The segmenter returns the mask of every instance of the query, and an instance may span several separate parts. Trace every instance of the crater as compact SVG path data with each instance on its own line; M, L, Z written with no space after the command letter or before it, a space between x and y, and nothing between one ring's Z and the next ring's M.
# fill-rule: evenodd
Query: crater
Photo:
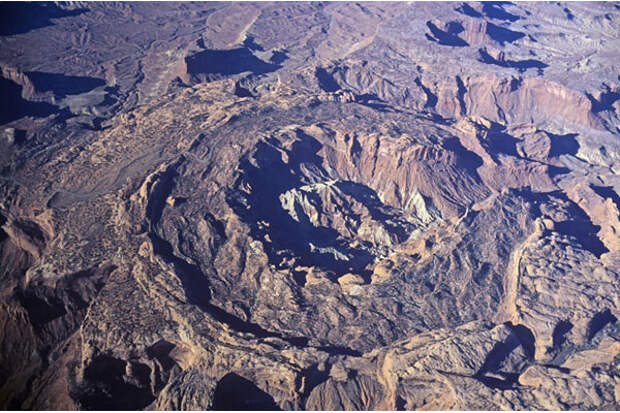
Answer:
M370 265L379 257L385 256L391 247L405 240L416 227L401 209L384 204L377 193L367 185L341 178L323 166L323 160L317 153L322 145L314 138L298 132L298 139L286 153L287 161L283 160L282 149L275 143L263 142L259 143L253 156L242 161L241 168L243 172L237 185L238 190L229 194L228 203L252 229L252 238L262 240L270 262L278 268L315 267L324 270L334 279L350 271L368 278L370 274Z

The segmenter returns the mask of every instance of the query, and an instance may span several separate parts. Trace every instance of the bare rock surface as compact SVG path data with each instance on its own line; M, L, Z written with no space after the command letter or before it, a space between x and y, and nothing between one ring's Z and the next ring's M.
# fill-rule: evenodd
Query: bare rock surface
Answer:
M0 4L0 46L0 407L7 409L254 410L541 409L618 409L620 405L620 81L620 9L611 3L160 3Z

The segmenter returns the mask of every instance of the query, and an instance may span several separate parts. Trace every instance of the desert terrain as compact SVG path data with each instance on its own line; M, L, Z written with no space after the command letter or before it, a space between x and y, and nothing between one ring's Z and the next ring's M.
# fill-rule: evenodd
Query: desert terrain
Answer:
M620 410L620 5L609 2L359 3L350 2L222 3L0 3L0 407L4 409L128 410L441 410Z

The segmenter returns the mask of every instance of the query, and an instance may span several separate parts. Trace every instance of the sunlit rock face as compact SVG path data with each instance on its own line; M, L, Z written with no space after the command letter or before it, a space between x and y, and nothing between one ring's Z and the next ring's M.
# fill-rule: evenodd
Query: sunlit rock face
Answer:
M161 3L91 3L80 4L0 4L0 403L4 409L197 410L581 409L619 409L620 310L620 9L612 3Z

